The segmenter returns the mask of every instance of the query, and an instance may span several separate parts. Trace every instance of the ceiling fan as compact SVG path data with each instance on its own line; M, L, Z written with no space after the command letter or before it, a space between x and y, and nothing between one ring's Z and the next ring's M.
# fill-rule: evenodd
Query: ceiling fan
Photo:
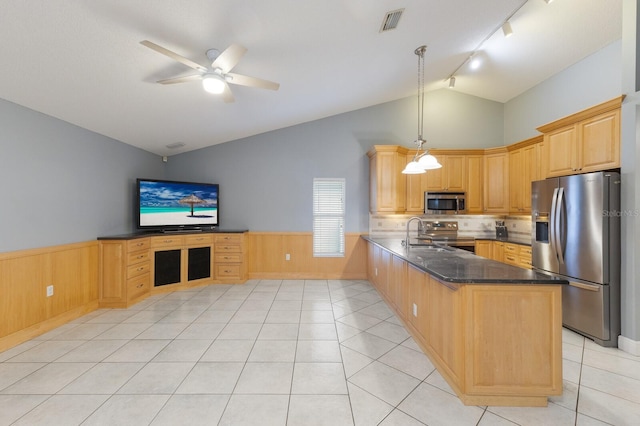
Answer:
M210 67L203 66L171 51L148 40L142 40L141 44L147 47L197 71L197 74L160 80L156 83L165 84L173 84L201 80L205 90L210 93L221 94L224 102L229 103L235 100L228 83L239 85L274 90L278 90L280 84L266 80L230 72L248 50L244 47L234 43L221 53L215 49L211 49L206 52L208 59L212 61Z

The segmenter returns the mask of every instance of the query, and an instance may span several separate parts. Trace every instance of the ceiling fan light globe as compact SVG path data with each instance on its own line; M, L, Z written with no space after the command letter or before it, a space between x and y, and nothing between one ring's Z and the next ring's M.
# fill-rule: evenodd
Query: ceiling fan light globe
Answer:
M442 166L435 157L429 154L425 154L419 158L417 163L422 169L427 170L432 170L437 169L442 167Z
M207 76L202 79L202 84L205 91L209 93L216 94L221 94L224 90L226 84L223 79L217 76L211 75L212 76Z

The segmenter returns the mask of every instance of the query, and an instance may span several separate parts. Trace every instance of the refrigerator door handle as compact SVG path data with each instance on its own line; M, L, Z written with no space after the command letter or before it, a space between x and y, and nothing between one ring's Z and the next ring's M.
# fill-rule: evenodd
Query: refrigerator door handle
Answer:
M570 280L569 285L571 286L585 290L596 292L600 291L602 289L602 285L571 282Z
M555 257L557 258L557 254L558 252L556 246L555 224L557 220L556 216L557 212L556 209L556 205L558 194L558 188L555 188L553 194L550 208L549 229L549 240L552 252L555 253Z
M560 262L562 265L564 262L564 245L562 239L561 228L562 222L562 209L564 194L564 188L560 187L557 191L557 198L555 208L556 212L555 217L554 229L555 243L557 255Z

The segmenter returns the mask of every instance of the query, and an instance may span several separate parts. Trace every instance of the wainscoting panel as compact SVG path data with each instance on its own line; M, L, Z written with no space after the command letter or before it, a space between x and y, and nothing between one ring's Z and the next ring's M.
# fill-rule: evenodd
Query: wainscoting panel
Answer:
M366 279L367 259L367 247L366 242L360 238L361 234L351 233L345 235L345 257L313 257L313 234L309 232L248 232L249 248L249 279ZM285 259L289 254L289 260Z

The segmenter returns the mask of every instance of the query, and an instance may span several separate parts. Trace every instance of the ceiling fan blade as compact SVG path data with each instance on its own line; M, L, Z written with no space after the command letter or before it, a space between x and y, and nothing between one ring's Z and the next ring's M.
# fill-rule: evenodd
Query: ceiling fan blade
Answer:
M139 43L149 48L189 67L202 72L208 72L207 68L190 60L167 49L154 43L147 40L144 40Z
M247 52L246 48L240 45L236 44L232 44L226 49L213 61L212 66L213 69L220 68L224 74L231 70L239 61L243 55Z
M225 84L225 88L221 95L222 95L223 101L226 103L233 103L234 101L235 100L233 95L228 84Z
M199 75L192 75L180 77L170 78L168 79L158 80L157 83L162 84L173 84L187 82L198 80L202 80L202 75L198 74Z
M228 73L224 75L226 76L228 82L234 84L245 86L254 87L272 90L278 90L280 85L277 83L257 78L239 74L232 73Z

